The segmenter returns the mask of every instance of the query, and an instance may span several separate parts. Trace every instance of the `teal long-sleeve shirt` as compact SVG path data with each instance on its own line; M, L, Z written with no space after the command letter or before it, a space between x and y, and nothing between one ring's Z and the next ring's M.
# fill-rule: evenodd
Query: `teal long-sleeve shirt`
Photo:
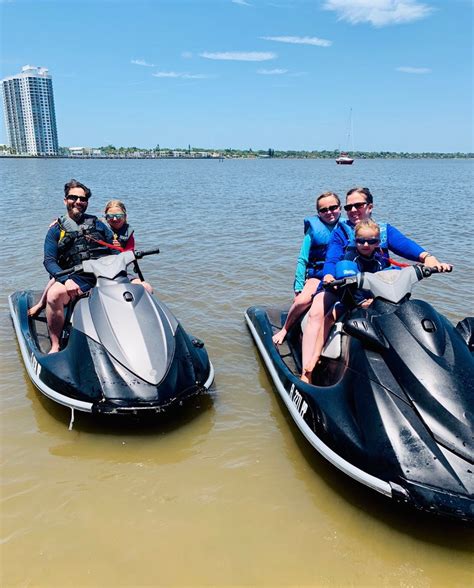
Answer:
M309 260L309 254L311 246L311 236L308 234L306 234L303 240L298 257L297 262L294 281L294 292L301 292L304 286L306 279L306 273Z

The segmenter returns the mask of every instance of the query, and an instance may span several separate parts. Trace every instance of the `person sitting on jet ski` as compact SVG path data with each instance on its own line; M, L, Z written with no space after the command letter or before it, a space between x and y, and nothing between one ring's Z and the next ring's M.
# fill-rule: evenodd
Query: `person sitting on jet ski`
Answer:
M341 204L339 196L332 192L326 192L317 197L316 202L317 216L309 217L304 219L304 230L305 234L300 251L295 274L294 287L295 297L284 325L273 337L273 342L277 345L281 344L285 339L288 331L294 323L311 305L312 299L323 276L322 272L328 243L332 233L339 221L341 214Z
M110 228L113 234L113 244L121 247L124 251L133 250L135 249L134 231L127 221L127 212L125 204L119 200L111 200L106 204L104 213L106 222ZM131 282L141 284L150 294L154 291L149 283L134 277L130 276Z
M64 186L65 202L67 214L61 217L49 229L46 236L44 246L44 265L50 276L57 279L46 292L46 316L51 342L50 354L60 351L60 339L64 323L64 306L93 287L95 283L95 278L87 274L56 277L56 273L78 264L84 259L110 253L105 244L112 244L112 234L109 228L100 221L95 216L86 214L89 199L92 195L90 189L73 178Z
M329 243L323 270L323 282L330 282L334 280L335 267L337 262L343 259L346 252L355 249L354 228L359 222L370 218L373 207L373 196L368 188L357 187L351 189L347 192L345 209L348 217L348 223L341 223L333 232ZM334 294L328 291L320 291L314 298L308 316L308 321L303 334L302 349L302 381L310 383L312 372L320 356L328 330L325 320L326 314L330 324L332 308L337 300ZM423 263L430 267L435 267L441 272L450 270L452 266L441 262L435 257L415 242L404 235L396 228L386 223L380 223L380 246L383 252L392 251L396 254L412 261Z
M336 263L336 276L337 278L361 272L366 273L375 273L390 268L391 264L389 258L383 254L380 248L380 226L370 218L359 222L355 228L355 250L350 250L345 253L344 260ZM373 296L370 290L360 289L345 289L342 296L341 300L345 306L354 307L368 308L373 301Z
M104 212L105 218L98 219L105 224L110 229L112 236L112 244L120 251L135 250L135 245L134 232L127 220L127 214L125 204L118 200L112 200L106 203ZM51 287L55 282L55 278L51 278L44 290L39 301L28 310L28 316L33 317L39 314L45 308L47 293ZM153 289L149 283L134 277L130 276L131 283L138 283L144 286L149 293L153 293ZM51 223L50 228L59 221L55 220Z

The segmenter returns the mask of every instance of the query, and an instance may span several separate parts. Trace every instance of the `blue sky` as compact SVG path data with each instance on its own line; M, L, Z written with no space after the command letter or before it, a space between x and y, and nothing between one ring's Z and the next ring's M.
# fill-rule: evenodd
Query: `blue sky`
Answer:
M67 146L166 146L268 149L343 149L401 151L473 151L472 100L472 0L20 0L0 0L1 30L1 78L18 73L25 64L48 67L53 78L60 145ZM352 135L348 142L349 114L352 108ZM0 142L7 142L2 126Z

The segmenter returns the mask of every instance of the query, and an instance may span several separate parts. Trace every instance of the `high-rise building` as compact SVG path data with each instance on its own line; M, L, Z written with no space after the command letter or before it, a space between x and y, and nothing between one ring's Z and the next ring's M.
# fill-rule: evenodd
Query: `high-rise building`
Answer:
M52 79L46 68L27 65L22 68L22 73L4 78L2 82L5 122L9 144L18 154L39 155L58 155L58 141L52 83Z

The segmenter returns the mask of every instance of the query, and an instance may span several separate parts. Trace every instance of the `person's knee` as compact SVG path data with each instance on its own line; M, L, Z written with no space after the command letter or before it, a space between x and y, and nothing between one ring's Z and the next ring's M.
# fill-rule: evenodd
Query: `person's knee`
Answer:
M47 292L46 301L48 305L56 306L62 304L66 304L69 300L66 288L63 284L59 283L55 283Z

